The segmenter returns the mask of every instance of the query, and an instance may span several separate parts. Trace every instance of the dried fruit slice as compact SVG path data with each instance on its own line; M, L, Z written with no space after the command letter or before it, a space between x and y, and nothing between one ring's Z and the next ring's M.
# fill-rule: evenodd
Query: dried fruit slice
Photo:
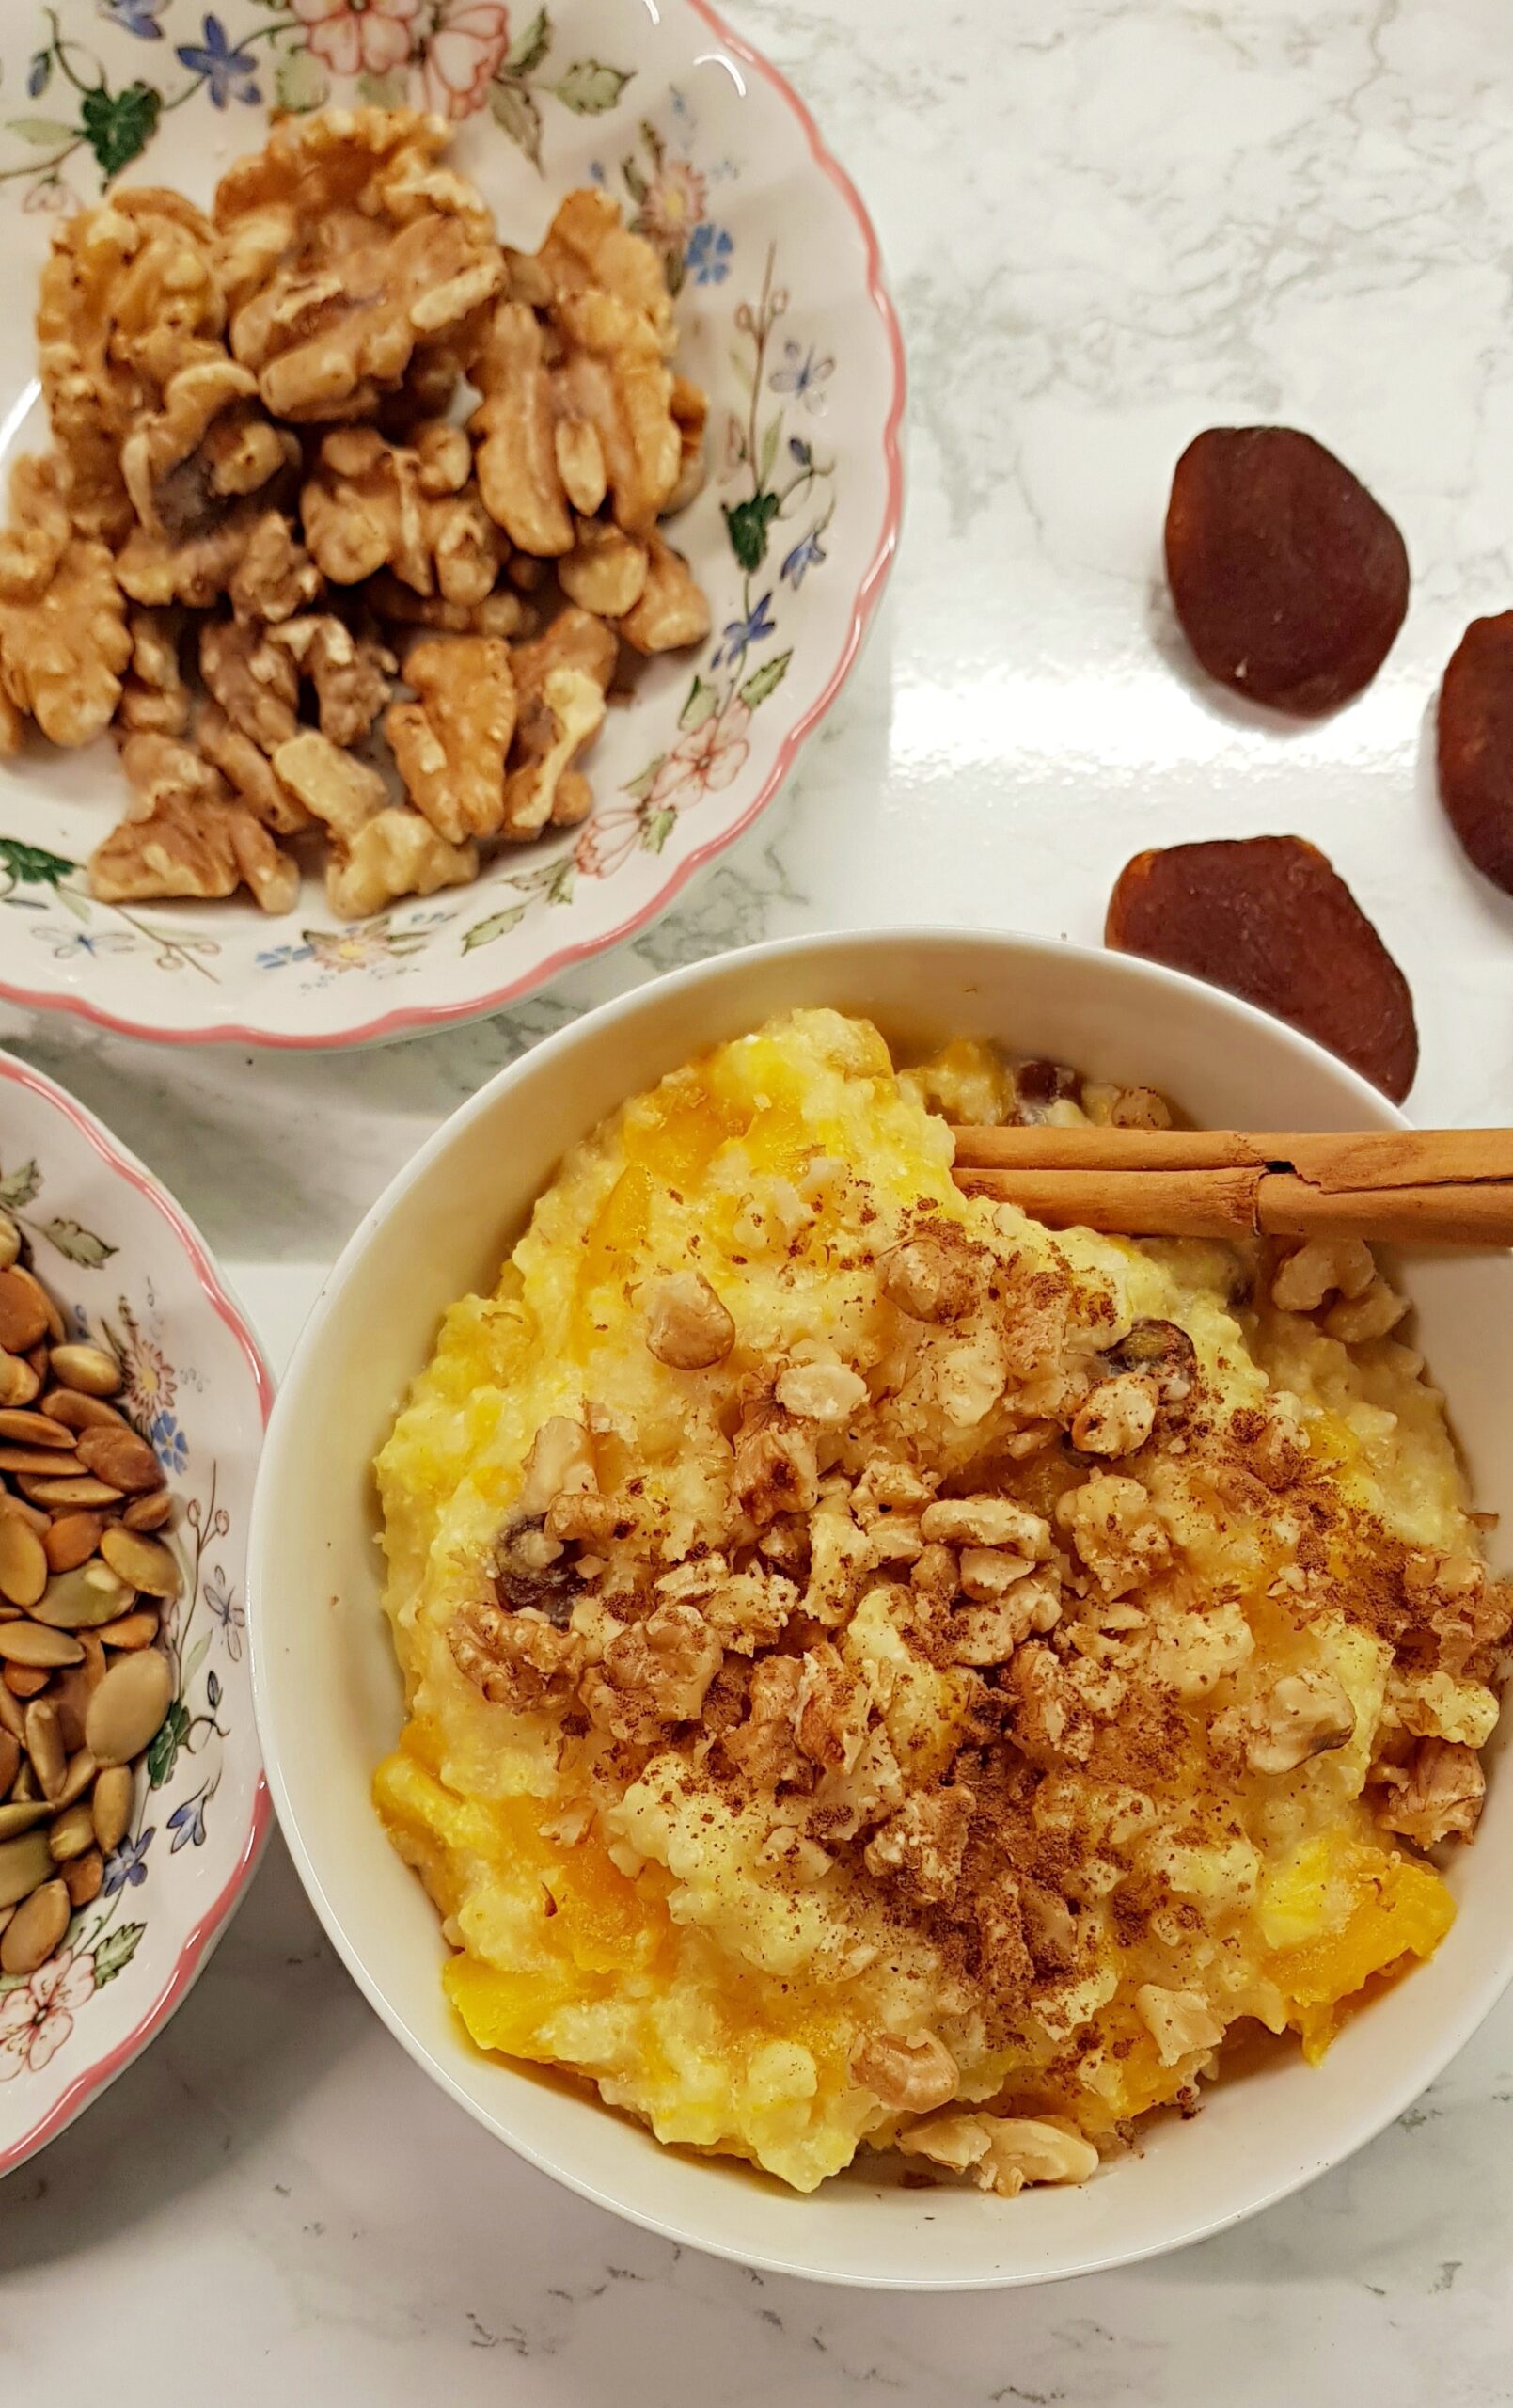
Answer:
M1348 468L1313 437L1285 427L1211 428L1195 437L1176 464L1165 526L1166 567L1177 617L1198 659L1210 675L1253 700L1304 716L1332 709L1366 687L1384 660L1406 613L1410 567L1403 539L1393 520Z
M1195 843L1138 854L1122 872L1110 900L1105 943L1182 971L1246 999L1316 1038L1399 1102L1409 1091L1417 1068L1418 1043L1411 996L1405 978L1374 927L1322 851L1294 835Z
M1513 893L1513 611L1474 621L1468 627L1444 673L1439 699L1437 736L1439 789L1442 806L1467 855L1479 870L1505 892Z

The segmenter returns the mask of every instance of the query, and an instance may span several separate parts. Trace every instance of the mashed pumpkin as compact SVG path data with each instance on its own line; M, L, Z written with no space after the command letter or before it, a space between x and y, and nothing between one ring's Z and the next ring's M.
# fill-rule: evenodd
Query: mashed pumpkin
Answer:
M669 2143L742 2156L808 2192L866 2147L896 2147L1007 2194L1027 2181L1082 2178L1153 2108L1190 2100L1237 2023L1294 2031L1316 2058L1364 1986L1434 1949L1454 1910L1425 1847L1474 1828L1507 1599L1487 1577L1440 1399L1394 1331L1400 1307L1360 1246L1274 1255L1195 1242L1138 1244L1043 1226L955 1189L944 1118L1163 1117L1163 1106L966 1045L902 1074L870 1024L812 1010L717 1049L630 1104L569 1156L490 1295L459 1302L379 1462L394 1638L408 1687L405 1732L375 1779L379 1813L444 1917L447 1992L478 2047L578 2073Z

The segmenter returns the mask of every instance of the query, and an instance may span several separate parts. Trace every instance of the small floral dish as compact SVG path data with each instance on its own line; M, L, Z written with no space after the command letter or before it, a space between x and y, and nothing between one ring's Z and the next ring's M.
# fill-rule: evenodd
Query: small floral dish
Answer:
M0 1209L23 1234L35 1271L66 1317L69 1336L108 1346L125 1371L119 1404L157 1454L179 1509L167 1537L182 1575L181 1593L165 1616L163 1641L173 1675L172 1703L138 1776L131 1817L92 1902L76 1911L57 1953L27 1977L0 1973L0 2176L55 2136L151 2039L192 1988L256 1863L270 1814L252 1712L244 1634L244 1572L252 1485L273 1387L254 1339L197 1233L147 1171L58 1086L0 1054Z
M114 905L91 897L81 863L119 815L124 781L109 746L0 764L0 993L162 1041L327 1046L396 1037L493 1011L648 923L770 800L851 667L890 562L901 512L902 349L872 230L856 194L795 93L695 0L71 0L58 8L16 0L0 29L0 222L7 235L7 308L0 328L0 466L45 442L31 330L39 269L54 227L117 183L166 183L205 200L232 157L263 142L268 115L349 102L423 104L457 125L456 163L485 193L506 241L532 247L568 190L596 182L662 253L680 320L679 367L710 393L707 483L674 529L712 607L712 633L700 652L650 662L586 759L596 805L583 826L495 860L476 884L343 927L310 881L291 913L270 920L245 903Z

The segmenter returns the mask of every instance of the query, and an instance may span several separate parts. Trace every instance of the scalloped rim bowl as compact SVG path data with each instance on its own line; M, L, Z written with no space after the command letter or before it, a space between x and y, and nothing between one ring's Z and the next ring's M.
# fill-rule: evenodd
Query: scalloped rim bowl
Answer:
M248 1591L256 1701L278 1815L304 1882L336 1948L388 2027L449 2095L522 2155L585 2195L663 2235L766 2270L900 2289L993 2287L1044 2280L1126 2263L1220 2230L1333 2166L1402 2111L1462 2045L1513 1973L1513 1933L1504 1905L1513 1873L1513 1781L1494 1771L1477 1843L1449 1871L1460 1913L1441 1952L1349 2022L1319 2069L1287 2055L1220 2082L1193 2123L1165 2122L1081 2190L1031 2190L1012 2203L950 2189L904 2190L866 2162L807 2199L734 2165L670 2150L573 2088L475 2051L445 2002L438 1972L447 1952L431 1902L388 1845L370 1802L370 1775L402 1721L402 1688L382 1608L371 1463L451 1301L488 1288L565 1149L626 1099L701 1049L799 1003L859 1010L910 1044L974 1033L1123 1082L1154 1084L1208 1125L1311 1128L1405 1125L1379 1095L1307 1039L1225 995L1136 959L1017 937L937 931L806 937L700 964L592 1012L506 1069L446 1122L370 1212L340 1259L301 1340L273 1418L256 1500ZM1482 1506L1513 1512L1513 1395L1502 1339L1513 1316L1513 1257L1461 1255L1404 1263L1424 1349L1446 1389Z
M32 1244L34 1263L73 1325L118 1347L128 1371L126 1404L150 1436L181 1507L171 1536L186 1576L184 1593L166 1621L176 1693L169 1721L184 1719L151 1783L141 1773L126 1841L108 1864L101 1897L74 1916L59 1959L25 1983L0 1977L0 2175L9 2172L62 2131L159 2033L203 1969L256 1865L271 1817L253 1718L249 1667L242 1642L244 1563L255 1470L274 1390L256 1341L197 1233L150 1172L85 1109L41 1074L0 1053L0 1202L11 1205Z
M643 927L769 803L846 676L877 603L896 545L902 504L903 349L871 222L797 95L701 0L607 10L595 0L556 0L544 63L516 48L469 94L437 92L429 13L405 21L415 57L386 79L412 100L454 104L457 165L476 176L509 239L533 245L563 193L594 177L657 239L679 289L680 365L710 391L706 488L670 527L711 598L713 631L702 647L640 663L633 700L611 713L586 760L596 808L580 829L496 853L475 884L404 902L357 927L333 920L313 870L293 912L266 918L245 901L113 906L94 902L79 866L124 808L125 785L108 741L71 754L31 744L23 759L0 763L0 995L165 1043L329 1047L398 1038L493 1012ZM144 75L170 101L125 180L174 183L204 201L232 155L265 138L260 111L211 107L177 46L198 40L197 0L161 0L162 42L135 40L125 22L95 10L70 37L70 64L120 91ZM99 179L83 136L50 185L45 152L0 125L10 309L0 322L0 456L41 448L47 433L36 393L32 314L50 216L38 201L97 199ZM227 41L255 38L260 99L353 96L316 56L321 31L249 0L222 0ZM21 91L49 53L49 11L17 0L0 24L0 81ZM618 98L590 110L561 101L575 68L615 85ZM482 0L448 58L481 49L497 11ZM516 145L527 103L542 147L540 172ZM48 106L74 106L65 76L48 70Z

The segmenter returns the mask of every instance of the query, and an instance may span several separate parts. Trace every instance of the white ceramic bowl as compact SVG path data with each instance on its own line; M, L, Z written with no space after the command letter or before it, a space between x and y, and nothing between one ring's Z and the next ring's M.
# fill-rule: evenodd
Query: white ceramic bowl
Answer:
M75 1914L58 1956L24 1981L0 1974L0 2175L56 2135L150 2041L189 1992L255 1865L270 1816L254 1723L244 1634L244 1574L254 1475L273 1387L252 1335L195 1230L142 1164L52 1081L0 1054L0 1202L29 1240L32 1265L67 1313L73 1335L95 1337L119 1354L127 1375L121 1404L158 1454L181 1507L170 1539L183 1572L182 1594L165 1621L175 1698L138 1779L131 1823L94 1903Z
M901 515L902 348L872 228L853 188L793 90L697 0L107 0L57 13L34 0L0 8L0 491L13 457L45 444L32 328L39 269L58 215L98 200L106 166L128 184L172 183L203 203L232 157L263 143L269 108L372 100L425 104L457 122L456 162L478 181L507 240L531 247L567 190L596 179L661 248L678 290L679 361L711 394L708 484L671 530L711 598L714 631L704 647L648 663L586 758L597 806L581 830L501 853L474 885L400 905L357 927L334 920L313 877L293 911L269 920L244 900L112 907L92 900L80 864L122 813L125 786L109 742L61 754L37 742L0 768L0 994L134 1035L178 1042L327 1046L405 1035L490 1012L645 925L766 805L844 680L883 586Z
M677 2154L569 2088L475 2052L444 2000L438 1973L445 1952L433 1906L389 1847L369 1798L371 1771L399 1729L402 1690L382 1613L370 1462L452 1299L487 1287L567 1146L627 1097L701 1049L799 1003L860 1010L909 1041L976 1033L1112 1080L1155 1084L1210 1126L1400 1126L1382 1097L1312 1043L1232 998L1141 961L1006 935L888 933L799 939L695 966L590 1015L506 1070L450 1118L366 1218L323 1292L276 1404L256 1503L248 1593L257 1709L279 1818L314 1904L348 1967L395 2035L448 2092L520 2153L585 2194L671 2238L773 2271L906 2289L1008 2285L1090 2271L1174 2247L1249 2214L1335 2163L1396 2115L1460 2047L1513 1972L1513 1782L1494 1772L1478 1843L1450 1868L1460 1914L1438 1955L1349 2023L1318 2070L1291 2056L1219 2083L1192 2124L1170 2122L1080 2190L1032 2190L1011 2204L966 2192L894 2188L865 2162L806 2200L740 2168ZM1513 1512L1513 1394L1504 1354L1513 1310L1513 1257L1462 1256L1405 1265L1423 1345L1447 1390L1483 1506Z

